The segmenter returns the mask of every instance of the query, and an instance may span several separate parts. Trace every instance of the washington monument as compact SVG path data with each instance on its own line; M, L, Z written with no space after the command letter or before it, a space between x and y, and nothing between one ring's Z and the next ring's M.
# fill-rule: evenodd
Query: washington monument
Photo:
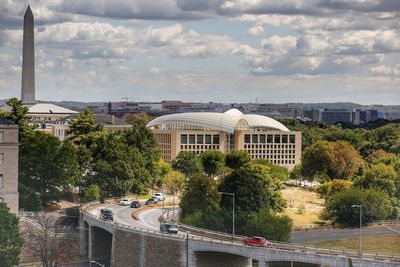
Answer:
M34 45L34 16L29 5L24 16L23 41L23 50L22 71L21 94L21 98L24 103L35 103L35 80Z

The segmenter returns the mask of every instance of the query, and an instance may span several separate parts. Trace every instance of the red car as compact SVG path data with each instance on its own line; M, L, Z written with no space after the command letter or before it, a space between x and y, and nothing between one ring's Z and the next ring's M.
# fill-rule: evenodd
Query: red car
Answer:
M252 237L248 237L243 240L243 241L245 245L258 246L269 246L273 244L265 239L266 238L254 236Z

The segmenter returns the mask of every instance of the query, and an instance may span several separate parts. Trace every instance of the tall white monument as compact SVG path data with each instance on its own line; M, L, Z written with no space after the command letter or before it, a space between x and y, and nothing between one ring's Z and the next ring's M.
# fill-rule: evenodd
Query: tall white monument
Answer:
M21 83L21 100L25 103L35 103L35 66L34 59L35 55L34 50L34 18L30 6L28 6L24 16L23 42L22 82Z

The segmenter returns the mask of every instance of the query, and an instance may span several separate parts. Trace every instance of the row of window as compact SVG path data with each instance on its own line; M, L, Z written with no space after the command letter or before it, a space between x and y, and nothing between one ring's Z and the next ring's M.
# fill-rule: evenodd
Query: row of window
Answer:
M220 143L220 137L219 135L215 135L207 134L206 135L200 134L194 135L196 134L188 134L190 135L185 134L181 134L181 144L210 144L219 145Z
M181 145L181 150L204 150L219 149L219 145Z
M271 163L276 164L295 164L295 160L269 160ZM252 159L265 159L265 157L260 156L256 155L252 155Z
M2 174L0 174L0 189L3 189L4 187L4 175Z
M282 154L282 158L295 158L295 155L293 150L293 154L284 153L283 152L284 151L274 151L274 153L271 149L271 151L259 150L246 150L249 154L253 155L257 154L260 155L266 155L267 157L271 156L271 159L273 155L275 159L278 156L279 159Z
M294 144L286 145L279 145L273 144L275 145L256 144L245 144L244 147L245 149L250 148L268 148L266 149L272 148L270 149L275 148L276 150L276 148L280 149L281 148L295 148L295 146Z
M262 134L245 134L244 139L244 143L246 144L250 144L250 143L254 144L265 143L273 143L277 144L282 143L289 143L294 144L295 142L295 135L291 134L290 135L280 134L266 134L268 135Z
M4 142L4 132L2 131L0 131L0 142Z

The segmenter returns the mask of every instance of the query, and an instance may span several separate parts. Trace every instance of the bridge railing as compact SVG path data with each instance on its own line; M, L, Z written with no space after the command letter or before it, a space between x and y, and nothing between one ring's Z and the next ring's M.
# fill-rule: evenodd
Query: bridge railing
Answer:
M349 251L326 248L318 247L307 246L303 244L291 243L270 240L272 241L272 246L265 247L268 249L275 248L281 250L294 251L298 251L311 253L315 253L327 255L341 256L346 255L347 257L358 258L360 257L364 259L367 258L371 258L375 260L388 260L395 261L400 263L400 256L393 255L389 255L373 253L364 253L360 256L356 251ZM247 236L238 235L234 235L224 232L220 232L212 230L195 227L187 225L181 223L177 223L178 227L183 230L190 232L194 234L199 234L207 238L204 239L199 238L205 241L209 239L219 239L219 242L227 241L231 241L233 243L237 243L239 242L244 245L243 240ZM161 219L167 221L169 217L168 213L172 212L172 209L166 211L162 214ZM194 235L192 239L197 239ZM174 211L179 210L177 207Z
M138 227L133 227L128 225L115 222L101 220L99 216L94 215L87 211L87 208L93 205L101 203L98 201L93 201L82 205L81 210L85 215L100 221L113 227L120 228L120 229L135 232L147 233L153 235L161 236L165 238L176 239L182 240L183 239L196 240L204 242L223 244L233 246L248 247L241 241L246 237L239 235L232 236L231 234L199 228L178 223L178 225L183 231L191 232L184 235L180 234L176 235L165 234L159 231L155 231ZM364 253L360 255L356 252L348 251L317 247L312 247L299 244L281 242L277 241L273 241L273 245L265 247L258 247L258 249L263 249L267 250L271 249L281 251L287 251L301 253L305 253L329 256L359 258L363 260L372 261L382 261L400 263L400 256L375 254L369 253ZM166 211L162 214L161 219L167 221L168 216L166 216L168 212L172 212L172 209Z

